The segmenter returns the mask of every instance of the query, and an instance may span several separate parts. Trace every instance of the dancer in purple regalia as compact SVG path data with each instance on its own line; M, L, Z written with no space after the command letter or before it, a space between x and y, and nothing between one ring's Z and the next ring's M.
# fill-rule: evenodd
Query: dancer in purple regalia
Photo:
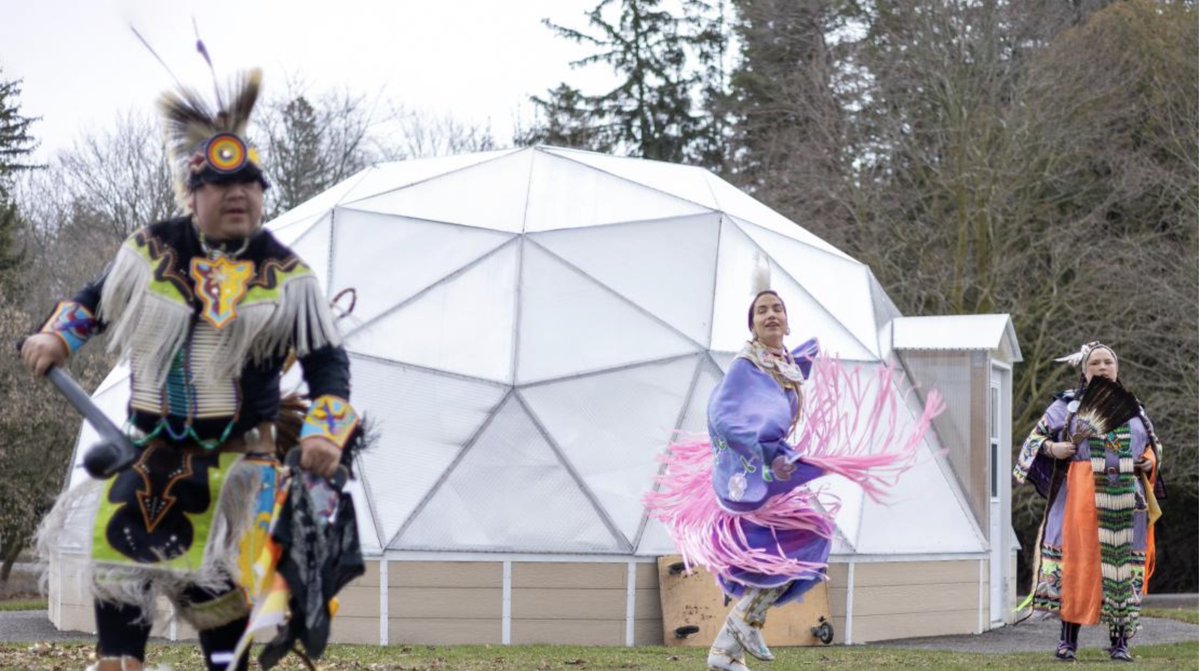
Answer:
M725 377L712 393L708 407L708 440L672 444L658 489L645 498L651 514L666 525L689 566L701 565L717 576L720 587L730 597L738 599L708 654L709 671L747 671L745 653L766 662L774 658L761 635L769 607L801 599L816 584L825 579L837 505L835 498L810 489L806 484L825 473L836 473L856 481L872 499L880 500L889 486L913 464L929 423L942 407L937 391L930 392L923 412L907 437L894 434L898 406L890 385L892 370L883 366L871 385L829 358L819 357L818 342L812 338L790 352L782 341L790 333L787 310L779 295L769 289L759 292L749 308L748 323L752 336L730 365Z

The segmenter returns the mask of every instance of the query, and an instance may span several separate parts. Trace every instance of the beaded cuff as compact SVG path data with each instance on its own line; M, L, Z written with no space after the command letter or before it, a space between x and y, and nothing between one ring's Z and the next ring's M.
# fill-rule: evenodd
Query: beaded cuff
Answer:
M313 436L321 436L331 441L340 448L344 448L359 423L360 419L357 413L348 401L331 395L324 395L315 399L305 418L300 435L301 440Z
M75 353L97 331L98 323L93 314L85 307L72 301L60 301L50 316L43 325L39 332L56 334L64 343L70 354Z

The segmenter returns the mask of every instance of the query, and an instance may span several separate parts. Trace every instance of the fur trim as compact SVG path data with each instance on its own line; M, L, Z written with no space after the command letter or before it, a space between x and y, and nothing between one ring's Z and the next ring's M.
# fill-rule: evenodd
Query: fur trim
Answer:
M111 325L111 334L108 347L110 352L120 351L122 358L130 358L131 352L137 352L133 374L153 381L154 387L162 387L176 352L186 341L192 313L191 307L148 292L152 271L149 263L128 243L121 247L104 280L99 311L101 319Z

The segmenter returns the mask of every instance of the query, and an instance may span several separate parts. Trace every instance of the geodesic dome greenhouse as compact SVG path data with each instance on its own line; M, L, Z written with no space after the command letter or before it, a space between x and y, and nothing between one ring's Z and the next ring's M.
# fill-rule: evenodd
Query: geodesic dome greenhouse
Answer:
M746 338L752 271L760 256L770 264L772 285L788 306L792 345L812 336L846 363L871 370L892 358L891 323L901 316L867 267L715 176L700 168L548 147L528 148L390 163L366 169L268 224L275 234L313 267L330 295L351 287L357 296L353 313L340 323L352 364L352 403L375 420L379 443L361 457L355 493L364 552L371 556L450 553L538 556L651 557L675 552L660 525L647 519L641 501L660 468L658 457L676 430L704 432L707 397ZM834 555L978 555L988 550L987 532L971 511L952 469L937 458L938 437L930 433L927 457L899 482L891 507L873 503L848 483L829 477L828 486L842 498ZM119 367L95 393L98 404L120 417L128 400L127 371ZM893 392L914 405L912 380L901 374ZM79 445L89 446L95 436L85 425Z

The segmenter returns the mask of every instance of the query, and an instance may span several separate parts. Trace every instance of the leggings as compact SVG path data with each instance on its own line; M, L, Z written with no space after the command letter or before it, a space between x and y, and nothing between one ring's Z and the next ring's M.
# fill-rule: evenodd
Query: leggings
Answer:
M145 617L139 606L97 600L94 607L98 636L97 652L99 657L131 657L144 662L147 642L151 629L151 617ZM248 616L244 616L226 624L199 632L200 643L208 671L226 671L225 662L213 662L212 653L229 653L234 649L248 622ZM184 597L194 603L202 603L222 595L193 587L184 590ZM247 650L229 671L247 671L249 651Z

